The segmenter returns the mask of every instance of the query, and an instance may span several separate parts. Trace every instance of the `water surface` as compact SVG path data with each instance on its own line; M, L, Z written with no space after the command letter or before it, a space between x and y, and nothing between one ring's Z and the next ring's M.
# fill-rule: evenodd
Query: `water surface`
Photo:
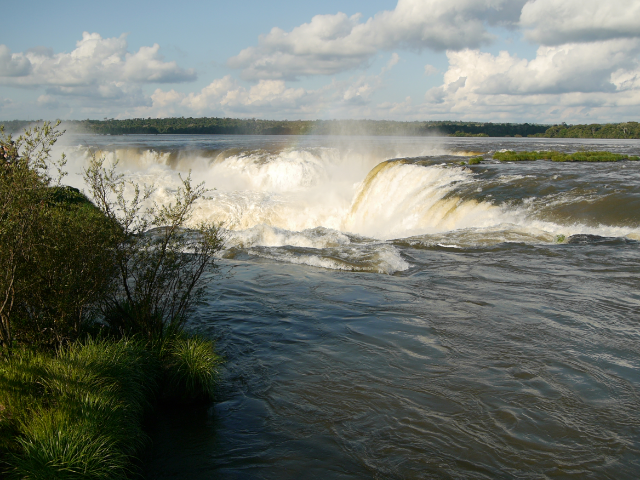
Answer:
M640 142L624 140L397 138L389 137L77 136L72 139L72 168L79 168L90 146L113 159L136 181L155 181L157 202L168 201L178 184L178 171L217 189L200 206L195 218L226 222L228 240L218 264L232 275L215 280L190 326L215 338L226 359L218 401L210 407L161 410L151 431L152 443L143 468L147 478L299 479L411 478L588 478L633 479L640 470L640 162L589 164L538 162L505 164L489 162L470 167L459 164L468 157L501 149L574 151L591 148L638 155Z

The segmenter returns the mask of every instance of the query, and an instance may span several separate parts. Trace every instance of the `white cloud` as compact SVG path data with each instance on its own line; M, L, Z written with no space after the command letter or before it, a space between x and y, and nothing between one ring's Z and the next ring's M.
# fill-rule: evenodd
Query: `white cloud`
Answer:
M206 87L193 92L158 88L149 96L148 84L185 82L197 78L194 71L163 60L158 43L129 52L126 35L110 38L85 32L73 51L58 54L43 46L14 54L4 45L0 45L0 86L33 87L30 107L60 111L107 114L119 117L138 116L203 115L248 116L275 118L477 118L492 119L549 118L554 115L593 115L604 112L633 112L640 104L640 0L597 1L593 0L399 0L394 10L382 11L370 18L343 14L319 15L287 32L276 27L228 61L228 66L240 70L247 84L229 75L211 81ZM408 98L394 101L380 93L387 85L382 77L399 62L403 49L418 53L425 49L446 53L450 64L444 73L431 64L424 66L424 76L415 75L415 81L432 84L444 74L442 85L427 91L424 104ZM494 34L505 36L504 28L513 30L505 41L510 48L519 46L520 36L539 45L535 58L523 58L512 51L495 55L480 50L494 40ZM329 79L323 87L293 86L287 81L315 75L331 75L369 66L382 60L382 54L389 58L378 74L361 71L349 78ZM21 116L25 103L4 104L3 115L10 110ZM413 61L410 54L402 62Z
M449 67L444 76L444 85L430 89L425 96L427 102L443 111L462 112L466 115L506 114L514 116L525 111L529 114L544 114L543 110L558 107L576 109L610 108L640 104L640 39L620 39L585 44L578 43L539 47L535 58L531 60L522 59L505 51L495 55L474 50L448 51Z
M556 45L575 42L589 42L620 38L640 38L640 3L636 0L617 0L613 1L591 0L534 0L528 2L522 9L520 25L526 29L525 37L542 45Z
M152 101L154 106L159 107L166 107L178 103L184 99L185 95L173 89L167 92L164 91L158 88L151 96Z
M22 54L12 54L6 45L0 45L0 77L19 77L28 75L31 70L31 65L28 59Z
M398 53L393 53L386 64L378 74L356 76L344 81L333 81L315 90L288 87L284 80L260 79L256 85L244 86L229 75L215 80L199 91L186 94L173 90L165 91L158 89L151 95L152 104L136 110L135 116L200 115L237 115L262 117L267 116L282 118L293 115L299 118L317 118L327 111L331 111L335 117L348 116L355 116L369 108L373 93L384 87L384 75L400 61Z
M265 113L272 112L282 113L303 111L311 105L315 105L324 90L310 91L300 88L287 88L283 80L261 80L257 84L246 88L239 83L229 75L214 81L199 92L194 92L187 94L179 93L174 90L164 91L157 89L151 97L153 104L139 111L147 115L173 114L194 114L198 115L221 114L243 114L252 113L260 116Z
M400 56L396 53L394 52L386 65L383 70L383 72L387 71L394 67L400 60Z
M0 46L0 84L15 86L48 86L51 94L90 96L97 96L101 98L112 98L121 96L131 90L127 85L138 85L148 83L171 83L195 80L196 76L195 71L182 69L174 62L164 62L159 52L159 44L148 47L141 47L136 53L128 53L126 35L112 38L102 38L99 34L83 32L83 39L78 41L75 49L69 53L54 54L48 49L32 49L24 53L11 54L6 46Z
M424 73L426 76L430 76L440 72L439 71L435 66L428 64L424 66Z
M538 48L536 58L530 61L513 56L504 50L498 56L469 50L448 53L450 65L444 80L452 81L461 76L467 76L470 80L469 88L480 94L502 94L515 95L549 93L553 94L573 92L608 92L615 91L616 87L611 81L611 74L617 70L637 67L637 56L640 51L640 42L636 40L611 40L587 44L566 44L558 46L542 46Z
M230 67L242 70L243 77L247 79L295 79L301 76L314 75L329 75L366 65L378 51L399 48L418 50L428 48L438 51L449 49L456 50L490 43L494 38L487 30L486 26L499 24L512 25L518 20L524 0L399 0L395 10L381 12L363 23L359 14L349 17L343 13L332 15L317 15L308 23L303 24L288 32L274 27L269 34L260 36L258 46L246 48L227 62Z
M40 95L37 100L37 104L38 106L43 107L47 109L54 109L59 107L60 105L59 101L54 97L50 95Z

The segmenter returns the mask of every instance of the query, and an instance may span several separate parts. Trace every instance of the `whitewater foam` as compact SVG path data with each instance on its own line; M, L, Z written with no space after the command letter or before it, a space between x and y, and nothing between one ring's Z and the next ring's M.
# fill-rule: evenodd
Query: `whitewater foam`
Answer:
M411 266L394 246L384 243L363 245L352 245L342 248L317 249L313 251L310 249L300 250L289 247L263 248L253 248L248 250L249 254L268 259L289 263L298 264L343 271L379 273L391 274L409 269Z
M133 182L153 184L157 187L152 200L162 205L170 202L180 184L179 175L191 171L193 181L214 189L208 198L199 201L193 220L222 223L227 232L227 248L238 248L266 258L343 270L393 273L411 268L395 248L384 241L401 238L412 244L458 246L486 245L505 242L552 243L560 236L583 234L640 238L638 229L603 225L561 224L546 220L540 213L541 205L551 209L558 202L573 202L585 199L570 193L526 198L509 198L505 189L500 192L499 202L490 191L497 184L510 188L509 183L534 178L531 174L502 174L492 180L483 180L475 170L463 167L441 155L465 155L478 152L447 152L422 146L422 154L437 154L417 160L400 154L420 153L418 147L378 150L350 145L346 147L291 147L275 149L223 149L215 152L182 150L169 152L146 148L106 148L96 151L112 165L118 158L120 171ZM70 153L71 185L82 187L79 174L90 152L86 147L75 147ZM388 160L391 150L401 158Z

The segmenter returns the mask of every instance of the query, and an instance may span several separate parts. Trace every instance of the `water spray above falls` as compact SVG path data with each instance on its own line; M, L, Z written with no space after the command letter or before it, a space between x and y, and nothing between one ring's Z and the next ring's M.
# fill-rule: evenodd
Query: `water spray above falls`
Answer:
M461 148L446 150L424 139L375 139L365 142L348 139L295 139L296 145L285 144L278 138L241 139L197 137L197 142L173 139L167 148L151 147L121 140L123 145L99 148L112 160L119 159L121 170L135 182L154 183L158 187L154 200L160 204L168 200L179 182L178 175L191 171L195 182L203 181L212 191L211 198L200 203L195 219L221 222L229 231L228 246L279 260L320 265L332 265L336 268L393 271L406 265L388 251L390 240L436 245L473 246L505 242L546 243L575 234L638 236L637 229L606 224L606 219L588 222L566 216L583 212L583 208L568 208L565 199L585 202L585 196L571 182L571 175L565 183L561 171L550 184L546 172L525 173L522 165L511 173L507 165L484 165L469 169L458 164L465 154ZM395 267L362 266L359 260L374 262L384 257ZM363 252L364 245L387 245L375 255ZM88 151L80 147L76 160L78 171ZM269 249L316 249L315 253L307 250L279 252L254 249L258 247ZM205 143L214 140L229 144L211 145ZM601 204L607 195L597 195Z

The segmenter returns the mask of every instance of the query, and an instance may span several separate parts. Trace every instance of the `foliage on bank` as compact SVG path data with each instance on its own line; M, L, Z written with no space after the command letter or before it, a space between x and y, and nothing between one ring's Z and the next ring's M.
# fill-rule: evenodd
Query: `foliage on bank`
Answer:
M640 139L640 123L636 122L625 122L616 124L598 124L570 125L562 124L551 127L545 132L544 137L551 138L591 138L614 139Z
M62 185L65 159L51 159L51 148L62 133L46 122L15 139L2 133L0 140L0 436L0 473L15 478L118 478L128 475L132 458L145 442L140 423L147 409L157 401L174 402L211 401L220 361L211 340L188 334L183 328L216 268L215 254L224 246L220 228L210 223L188 228L197 201L208 193L202 184L192 185L190 175L183 179L171 204L157 205L149 200L155 187L130 183L102 158L94 156L84 174L93 203L78 190Z
M626 160L629 161L639 161L640 157L614 153L606 151L581 151L573 153L566 153L555 151L504 151L493 154L493 159L504 161L524 161L547 160L558 162L614 162Z
M132 471L131 460L146 444L146 436L142 428L144 416L157 399L182 402L209 400L213 397L216 370L221 361L213 350L211 342L198 337L185 335L166 340L162 348L150 348L147 343L137 339L108 340L76 342L63 348L56 354L20 350L0 362L0 450L7 477L17 479L126 478Z

